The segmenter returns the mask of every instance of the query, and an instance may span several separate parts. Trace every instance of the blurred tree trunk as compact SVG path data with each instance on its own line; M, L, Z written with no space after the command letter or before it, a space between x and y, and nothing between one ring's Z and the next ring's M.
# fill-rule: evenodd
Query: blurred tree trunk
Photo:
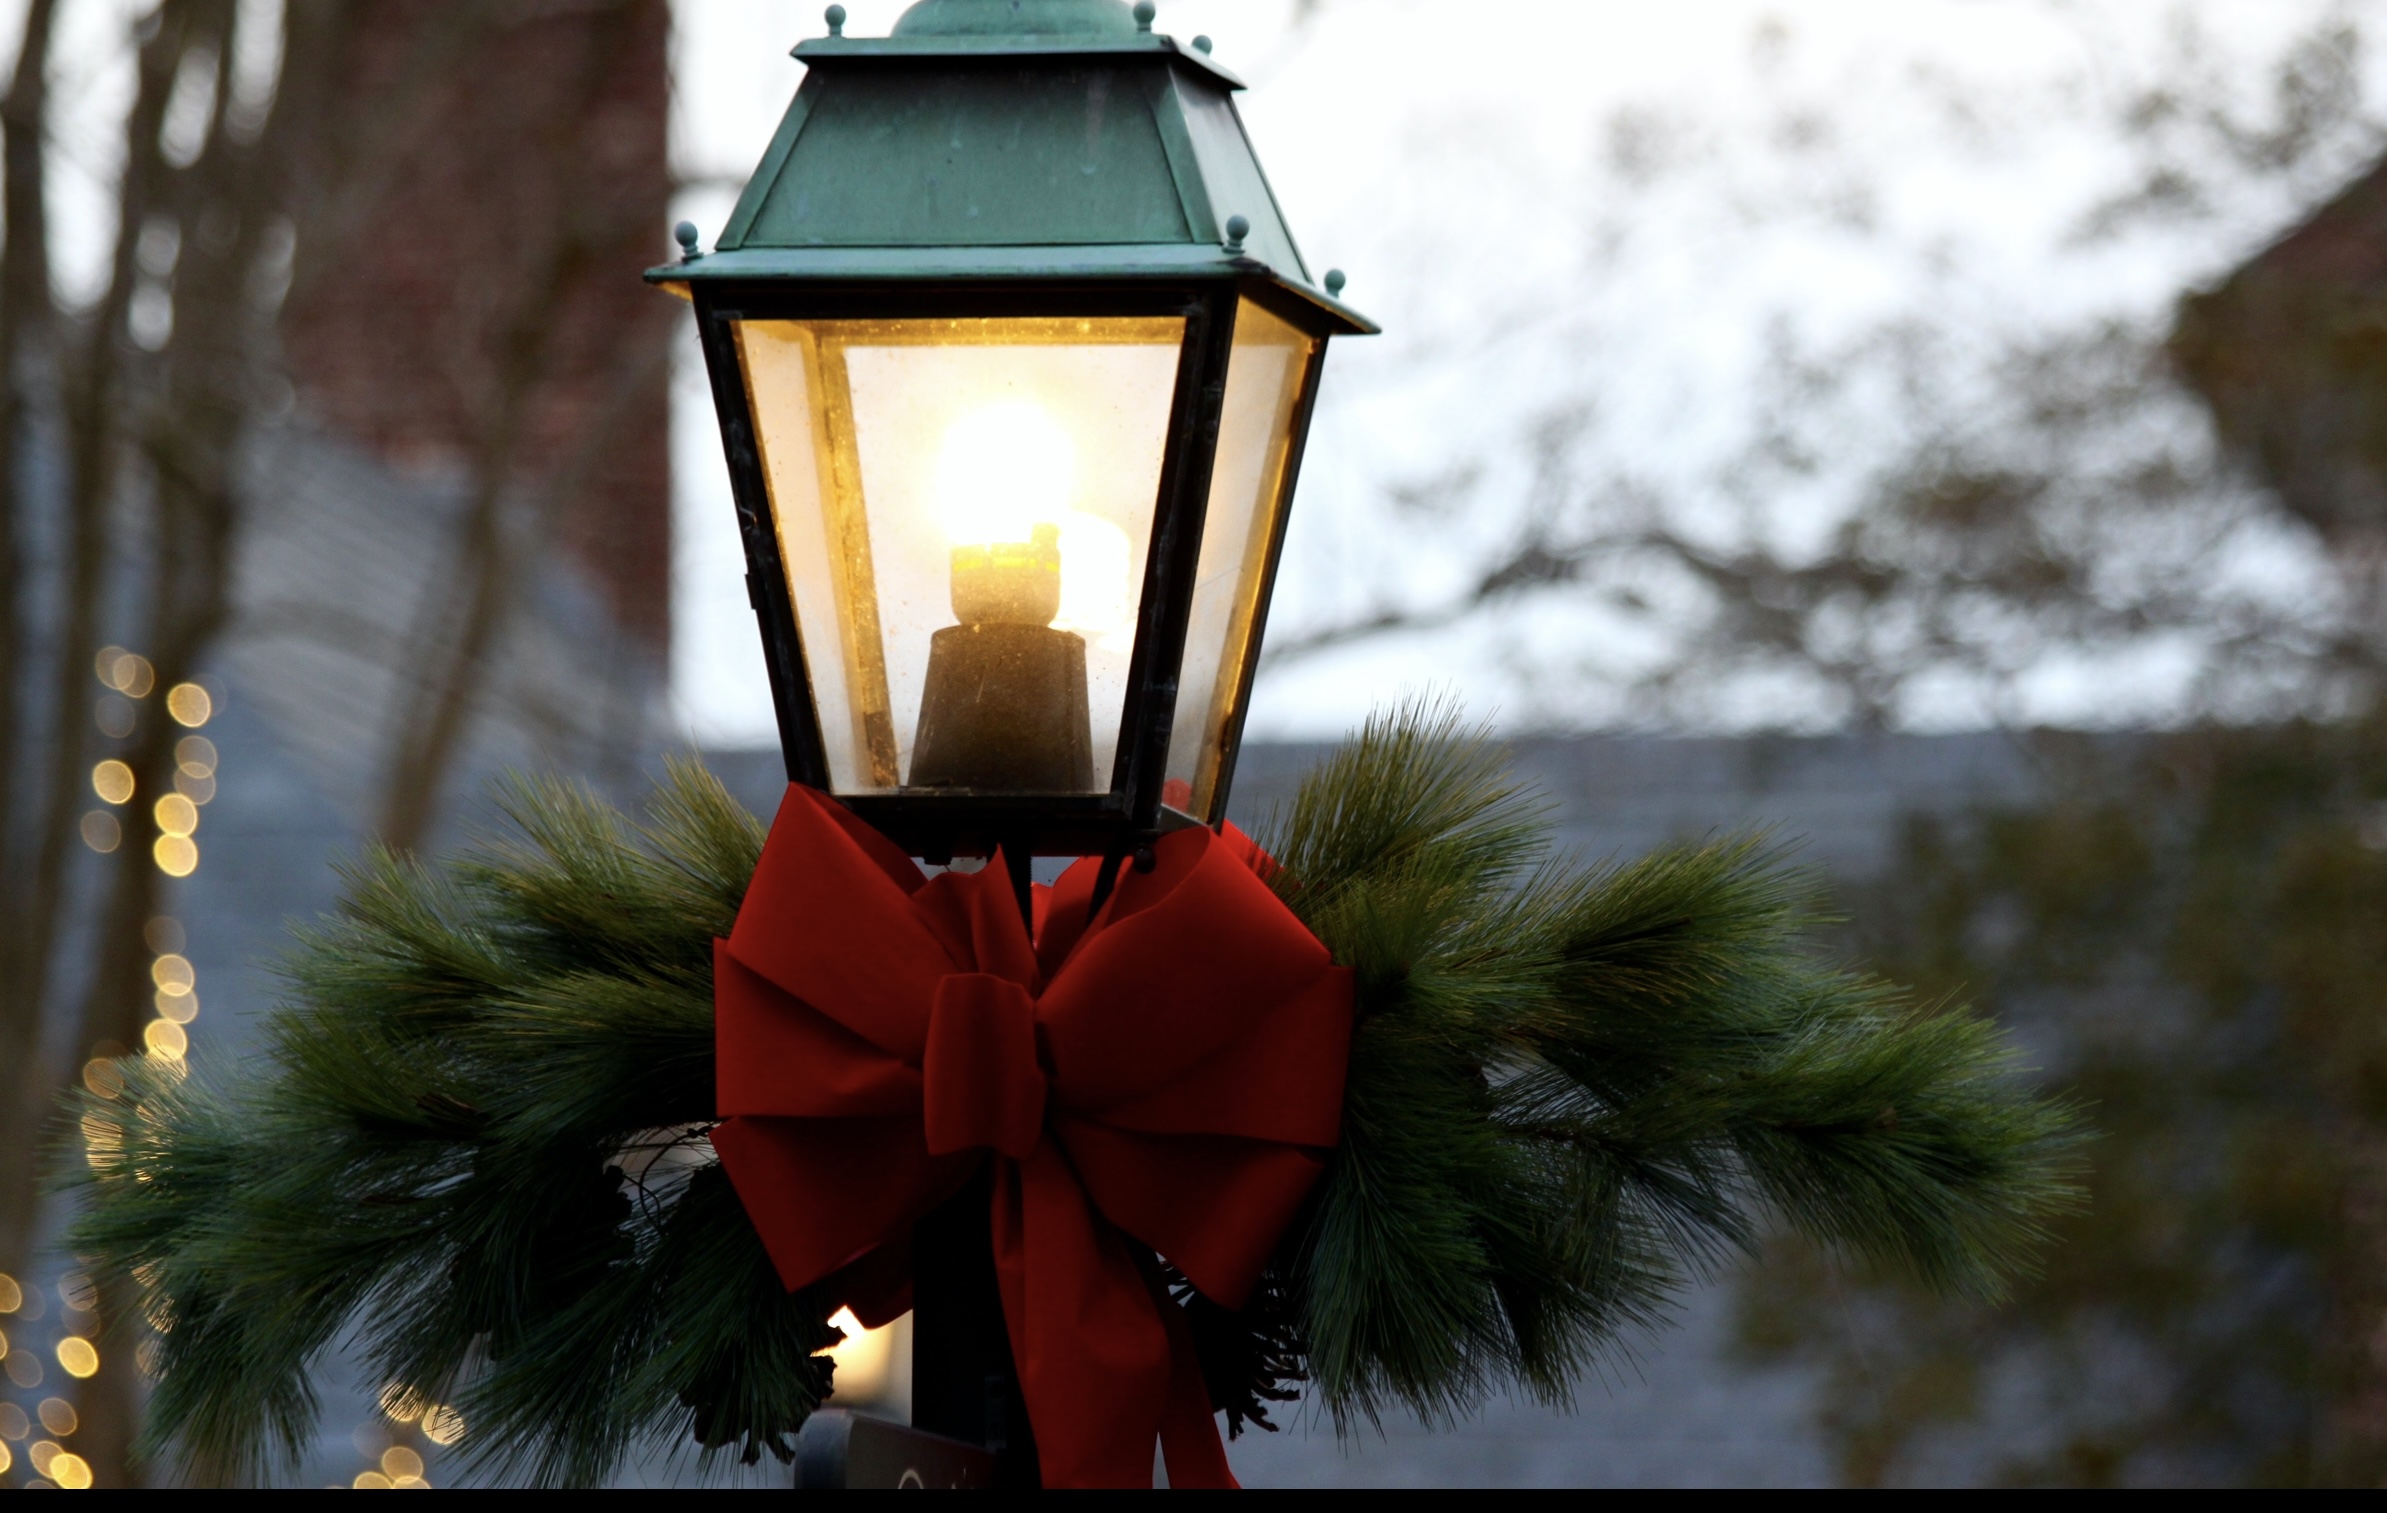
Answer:
M381 831L411 847L434 825L533 567L583 520L567 508L638 473L622 439L661 427L674 307L636 288L635 268L664 254L660 105L640 95L640 70L662 57L666 0L585 0L557 7L506 0L287 0L280 14L236 0L158 0L135 26L136 86L124 119L116 237L96 303L69 309L57 295L43 185L58 124L48 83L57 0L31 0L0 119L6 229L0 245L0 668L0 1081L0 1271L32 1282L42 1141L59 1094L94 1056L141 1053L152 1009L150 924L162 907L156 800L175 789L178 737L165 695L198 676L233 618L243 439L283 392L294 328L346 352L393 325L412 366L391 374L374 350L363 365L386 390L438 389L436 404L467 420L467 502L415 615L407 684L382 731ZM112 1319L114 1300L100 1296L102 1370L71 1389L82 1423L70 1443L102 1486L138 1485L138 1321ZM449 306L432 322L393 316L356 272L399 226L459 256L433 256ZM127 735L104 737L93 721L94 659L104 638L138 650L154 675ZM123 760L136 787L112 851L86 853L94 762ZM264 92L240 76L244 26L279 25L279 71ZM467 190L500 216L459 205L445 226L423 223L462 158Z
M56 0L32 0L25 18L14 76L0 111L0 168L5 170L5 242L0 244L0 666L8 672L0 702L0 853L0 1064L9 1069L0 1089L0 1236L0 1273L21 1272L35 1198L29 1172L19 1181L13 1171L33 1144L53 1075L42 1053L57 870L66 856L60 839L36 820L44 807L35 767L50 725L58 746L69 744L65 716L45 713L29 696L27 670L40 643L30 619L33 595L28 548L36 506L30 494L29 445L51 308L46 212L41 171L45 156L46 73Z
M281 46L286 84L268 101L241 100L233 72L244 10L233 0L165 0L141 23L135 98L126 118L116 238L102 298L88 313L54 310L41 190L51 0L35 0L6 112L8 230L0 268L0 349L12 353L5 411L11 552L39 533L26 450L40 434L56 460L55 503L64 518L47 597L11 581L8 630L18 665L38 647L50 661L47 707L11 706L9 761L41 779L20 789L11 820L13 904L5 984L12 1094L0 1118L10 1159L0 1165L0 1271L23 1272L37 1212L35 1148L60 1086L89 1055L140 1047L150 992L146 928L158 906L155 799L173 790L179 727L166 711L166 692L194 676L230 615L237 448L267 387L278 293L264 276L288 220L293 148L320 109L321 55L337 38L345 0L300 0L289 6ZM126 638L142 646L155 675L129 737L111 753L132 768L136 798L123 814L121 843L101 860L82 1005L63 1044L47 1021L70 916L70 875L96 743L85 715L105 598L119 591L130 609ZM137 1376L128 1332L107 1343L100 1372L76 1391L81 1426L73 1443L102 1487L136 1485ZM136 332L130 317L144 289L171 300L171 328Z

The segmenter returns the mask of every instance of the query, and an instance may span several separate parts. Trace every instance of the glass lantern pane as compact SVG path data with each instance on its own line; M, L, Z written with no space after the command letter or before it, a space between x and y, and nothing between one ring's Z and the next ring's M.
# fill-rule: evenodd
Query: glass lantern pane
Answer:
M1227 742L1239 722L1273 542L1291 490L1291 445L1318 341L1246 299L1238 315L1168 763L1164 803L1205 823L1217 820L1218 788Z
M776 524L835 791L850 794L907 792L1102 793L1111 781L1185 324L1181 317L740 322L739 343Z

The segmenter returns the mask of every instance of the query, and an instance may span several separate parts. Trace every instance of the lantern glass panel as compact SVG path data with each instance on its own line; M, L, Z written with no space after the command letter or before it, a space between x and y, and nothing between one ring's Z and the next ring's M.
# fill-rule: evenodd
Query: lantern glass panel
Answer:
M1102 793L1110 790L1186 321L1172 317L740 321L737 342L834 791L841 793Z
M1205 823L1217 820L1228 748L1239 732L1275 544L1292 487L1292 442L1310 397L1307 391L1318 341L1247 298L1238 313L1167 770L1164 803Z

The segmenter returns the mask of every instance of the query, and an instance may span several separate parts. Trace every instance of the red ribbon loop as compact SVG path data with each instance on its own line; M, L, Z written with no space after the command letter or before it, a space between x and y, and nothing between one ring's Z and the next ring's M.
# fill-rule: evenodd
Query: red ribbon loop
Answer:
M1176 1486L1233 1486L1182 1312L1151 1281L1155 1253L1220 1305L1239 1308L1337 1138L1352 1015L1351 979L1260 879L1272 863L1236 831L1186 830L1160 840L1152 872L1126 874L1100 911L1091 911L1094 865L1081 862L1039 904L1040 930L1031 942L1001 866L928 880L895 847L823 795L796 786L782 807L731 938L716 950L718 1153L789 1289L828 1280L865 1323L884 1322L907 1307L910 1226L992 1158L997 1164L991 1225L1005 1317L1048 1486L1148 1485L1156 1438Z

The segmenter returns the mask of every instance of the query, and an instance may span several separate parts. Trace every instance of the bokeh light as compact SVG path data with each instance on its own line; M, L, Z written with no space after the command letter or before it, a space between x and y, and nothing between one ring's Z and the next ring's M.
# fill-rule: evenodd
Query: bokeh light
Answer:
M50 1433L62 1437L73 1435L79 1427L79 1417L73 1405L64 1399L53 1397L45 1399L38 1407L39 1420Z
M422 1419L423 1434L434 1444L444 1447L453 1445L465 1435L467 1426L464 1417L456 1408L446 1405L435 1405L427 1408Z
M135 774L130 766L121 760L109 759L99 763L93 770L92 783L94 791L102 801L111 805L123 805L131 800L136 790Z
M0 1364L0 1369L16 1387L29 1391L39 1387L45 1378L45 1373L39 1357L30 1350L14 1350Z
M394 1481L421 1477L425 1468L424 1462L419 1453L405 1446L393 1446L380 1457L380 1469Z
M384 1414L393 1421L402 1424L415 1422L421 1418L428 1405L422 1397L411 1389L394 1383L384 1388L380 1396L380 1405Z
M175 791L196 804L203 806L213 801L217 791L216 779L212 776L194 776L187 771L178 770L174 777Z
M179 793L161 797L154 806L154 814L159 829L165 836L185 838L195 835L199 822L198 808L191 799Z
M29 1435L31 1427L30 1419L21 1407L12 1402L0 1402L0 1441L22 1441Z
M93 1474L87 1462L80 1456L62 1451L53 1458L46 1474L62 1488L73 1490L89 1489L93 1483Z
M16 1313L22 1305L23 1297L20 1286L12 1276L0 1272L0 1313Z
M85 1064L82 1073L82 1080L87 1089L96 1096L107 1099L114 1099L122 1095L125 1085L124 1078L113 1057L94 1057Z
M165 835L159 838L153 845L153 858L159 870L173 878L185 878L196 872L199 862L199 847L186 836Z
M162 1018L179 1025L190 1025L198 1016L200 1004L196 993L186 993L178 996L168 994L161 990L155 997L156 1013Z
M176 686L167 696L167 708L170 715L183 726L194 729L205 725L213 715L212 698L203 687L192 683L184 683Z
M122 845L122 827L116 816L106 811L96 810L86 813L81 822L81 835L88 848L100 854L111 854Z
M206 737L193 735L185 737L178 741L174 751L179 772L195 778L213 777L219 763L219 754L214 744Z
M387 1476L376 1470L368 1470L358 1474L351 1483L353 1489L368 1490L393 1489L393 1483Z
M0 1443L0 1474L4 1474L13 1467L14 1456L6 1443Z
M100 1363L99 1353L90 1341L79 1336L68 1335L60 1340L55 1352L59 1364L70 1376L86 1380L98 1371Z
M144 1043L151 1052L175 1060L183 1059L188 1049L188 1035L182 1026L171 1020L161 1018L148 1023L144 1030Z
M179 996L195 991L195 970L187 958L175 953L168 953L158 956L152 966L152 979L159 990L170 995Z
M102 650L95 660L95 674L104 685L134 699L145 698L155 687L155 670L147 659L119 648L111 647Z

